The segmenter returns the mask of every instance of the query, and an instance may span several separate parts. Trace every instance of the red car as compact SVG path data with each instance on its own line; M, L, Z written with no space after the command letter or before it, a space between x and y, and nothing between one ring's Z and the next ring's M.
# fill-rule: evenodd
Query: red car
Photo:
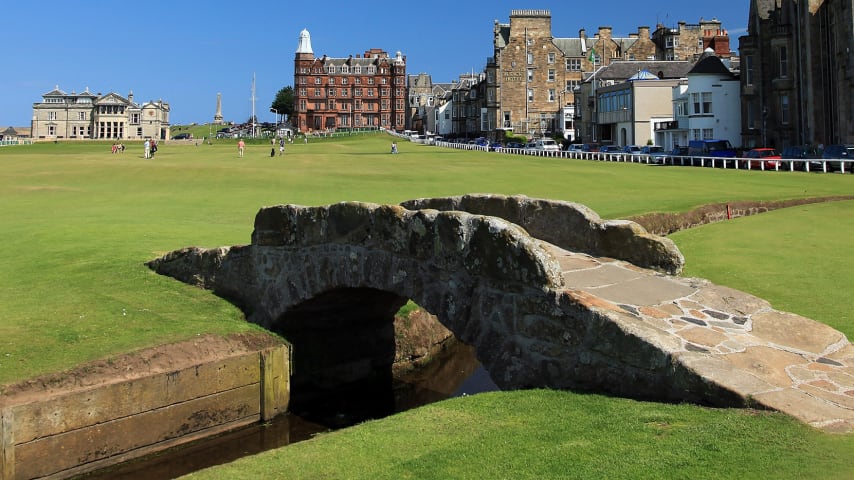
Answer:
M745 153L745 158L754 159L762 159L760 160L750 160L748 169L762 169L764 163L764 170L774 170L783 166L780 160L781 158L780 154L773 148L754 148Z

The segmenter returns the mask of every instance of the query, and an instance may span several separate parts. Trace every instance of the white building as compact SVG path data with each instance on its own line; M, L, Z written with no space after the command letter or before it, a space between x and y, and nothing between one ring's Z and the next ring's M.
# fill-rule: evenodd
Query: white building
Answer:
M656 134L664 147L668 149L678 146L687 146L690 140L716 139L729 141L734 146L741 146L741 119L740 86L739 78L730 71L718 57L708 51L688 73L687 80L674 87L672 91L673 115L675 121L664 125Z

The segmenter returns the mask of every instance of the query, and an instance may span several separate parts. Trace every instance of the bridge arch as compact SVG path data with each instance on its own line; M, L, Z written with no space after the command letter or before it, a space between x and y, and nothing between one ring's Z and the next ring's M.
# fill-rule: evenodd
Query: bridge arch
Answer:
M271 330L286 332L285 323L305 316L304 312L318 312L318 303L326 303L329 310L352 319L354 296L364 297L360 305L377 301L376 310L387 316L408 298L432 313L463 342L475 347L478 357L496 383L503 389L537 387L597 389L636 396L671 397L673 392L658 385L671 364L668 356L636 335L618 333L623 349L597 350L598 336L609 328L621 329L608 321L605 314L583 307L576 299L565 294L561 268L545 244L514 223L492 215L480 215L457 210L408 209L401 206L346 202L320 207L285 205L262 208L256 216L251 245L216 249L186 248L166 255L149 263L158 272L208 288L242 306L249 320ZM377 332L386 331L391 319L377 320Z

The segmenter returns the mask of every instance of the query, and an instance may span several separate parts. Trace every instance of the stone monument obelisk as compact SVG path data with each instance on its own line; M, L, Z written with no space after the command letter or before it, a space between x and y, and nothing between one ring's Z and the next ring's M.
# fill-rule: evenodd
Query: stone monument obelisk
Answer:
M222 110L221 105L221 93L217 93L217 99L216 112L214 116L214 124L215 124L219 125L224 123L223 120Z

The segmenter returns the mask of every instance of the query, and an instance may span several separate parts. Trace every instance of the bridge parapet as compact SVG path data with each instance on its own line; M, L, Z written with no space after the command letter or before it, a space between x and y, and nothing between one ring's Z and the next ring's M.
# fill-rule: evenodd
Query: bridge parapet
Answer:
M563 201L531 198L523 195L510 196L486 194L470 194L462 196L414 199L401 203L405 207L411 209L433 209L445 211L456 210L502 218L523 228L532 236L568 250L596 256L607 257L623 260L645 268L649 268L675 275L681 273L685 262L682 254L670 239L651 234L637 223L624 220L603 220L592 210L581 204Z

